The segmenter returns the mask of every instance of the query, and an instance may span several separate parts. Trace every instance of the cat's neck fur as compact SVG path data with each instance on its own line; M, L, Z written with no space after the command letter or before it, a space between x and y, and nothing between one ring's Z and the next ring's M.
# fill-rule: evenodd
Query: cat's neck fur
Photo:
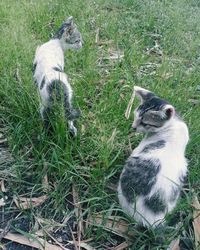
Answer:
M50 41L53 43L57 44L57 46L58 46L62 49L63 53L67 50L69 49L69 48L65 42L61 40L63 39L62 38L60 39L56 38L52 38Z
M180 146L180 148L185 149L186 144L187 145L189 138L188 130L186 125L181 119L176 116L170 120L168 124L162 128L157 132L153 133L147 133L144 138L143 141L156 141L162 139L168 142L170 142L175 143L175 144Z

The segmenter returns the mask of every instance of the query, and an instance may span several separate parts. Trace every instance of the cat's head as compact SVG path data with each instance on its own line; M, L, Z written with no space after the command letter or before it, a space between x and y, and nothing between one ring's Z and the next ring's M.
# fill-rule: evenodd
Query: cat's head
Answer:
M135 109L134 114L134 121L132 125L132 129L133 128L138 132L146 133L157 132L169 125L170 121L171 122L175 115L175 108L170 104L166 101L160 98L153 93L143 88L136 86L135 85L134 89L136 96L139 97L141 104Z
M82 36L80 32L78 30L76 25L73 21L73 17L71 16L64 22L53 38L55 39L59 39L64 49L78 49L82 47L83 43Z

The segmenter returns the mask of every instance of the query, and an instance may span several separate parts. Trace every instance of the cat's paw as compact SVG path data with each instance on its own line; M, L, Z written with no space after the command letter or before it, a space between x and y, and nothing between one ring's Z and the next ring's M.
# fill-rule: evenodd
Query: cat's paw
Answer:
M74 127L70 127L69 130L70 134L72 137L76 137L77 135L77 128L73 126Z

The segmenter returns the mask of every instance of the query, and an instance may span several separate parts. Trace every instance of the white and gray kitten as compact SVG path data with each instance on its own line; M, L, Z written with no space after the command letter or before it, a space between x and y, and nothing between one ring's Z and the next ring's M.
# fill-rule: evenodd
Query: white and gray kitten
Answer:
M158 97L153 93L145 89L135 86L135 93L140 98L141 104L134 110L135 118L132 127L138 132L145 133L145 137L133 151L127 161L121 174L118 189L118 193L119 201L122 207L129 215L133 216L138 223L147 227L161 225L163 224L165 215L175 207L180 194L180 190L187 175L187 162L184 155L186 146L189 139L188 129L186 125L177 115L174 107L164 100Z
M76 26L73 21L73 17L69 17L62 25L58 31L51 40L38 47L37 46L35 57L33 64L33 73L34 79L38 88L41 99L40 108L41 115L45 125L45 127L49 127L49 114L52 110L53 98L53 91L55 88L56 95L59 96L62 88L64 96L64 102L65 116L68 121L69 129L72 134L76 137L77 130L73 123L75 119L80 116L80 111L73 108L72 103L72 98L73 92L69 82L68 81L67 76L64 72L64 51L68 49L78 49L82 47L82 37Z

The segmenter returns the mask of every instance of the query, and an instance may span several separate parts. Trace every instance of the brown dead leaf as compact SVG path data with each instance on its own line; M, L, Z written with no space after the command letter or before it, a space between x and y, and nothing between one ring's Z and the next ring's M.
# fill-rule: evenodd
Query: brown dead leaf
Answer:
M130 244L126 242L125 242L121 243L121 244L117 246L112 248L111 250L120 250L127 249Z
M28 246L39 249L46 250L62 250L64 249L59 246L50 244L45 240L38 237L34 235L33 236L35 240L34 241L30 241L29 239L24 236L19 234L8 233L3 237L6 239L11 241L16 242L20 244ZM65 250L69 250L68 248L64 248Z
M196 195L194 195L192 205L194 207L193 216L193 225L195 237L195 245L197 249L200 243L200 204Z
M180 246L179 245L180 239L178 238L179 239L174 239L170 244L168 249L173 250L180 250Z
M130 224L129 224L125 221L116 217L110 216L106 218L105 219L101 213L98 214L96 214L92 217L89 217L87 221L87 223L95 226L101 225L107 230L112 232L113 233L122 237L126 237L126 236L130 237L134 236L134 233L130 231L129 232L129 228Z
M44 195L36 198L32 197L33 198L21 197L14 197L13 199L15 203L18 208L27 209L31 208L32 207L36 207L42 204L48 197L47 195Z

